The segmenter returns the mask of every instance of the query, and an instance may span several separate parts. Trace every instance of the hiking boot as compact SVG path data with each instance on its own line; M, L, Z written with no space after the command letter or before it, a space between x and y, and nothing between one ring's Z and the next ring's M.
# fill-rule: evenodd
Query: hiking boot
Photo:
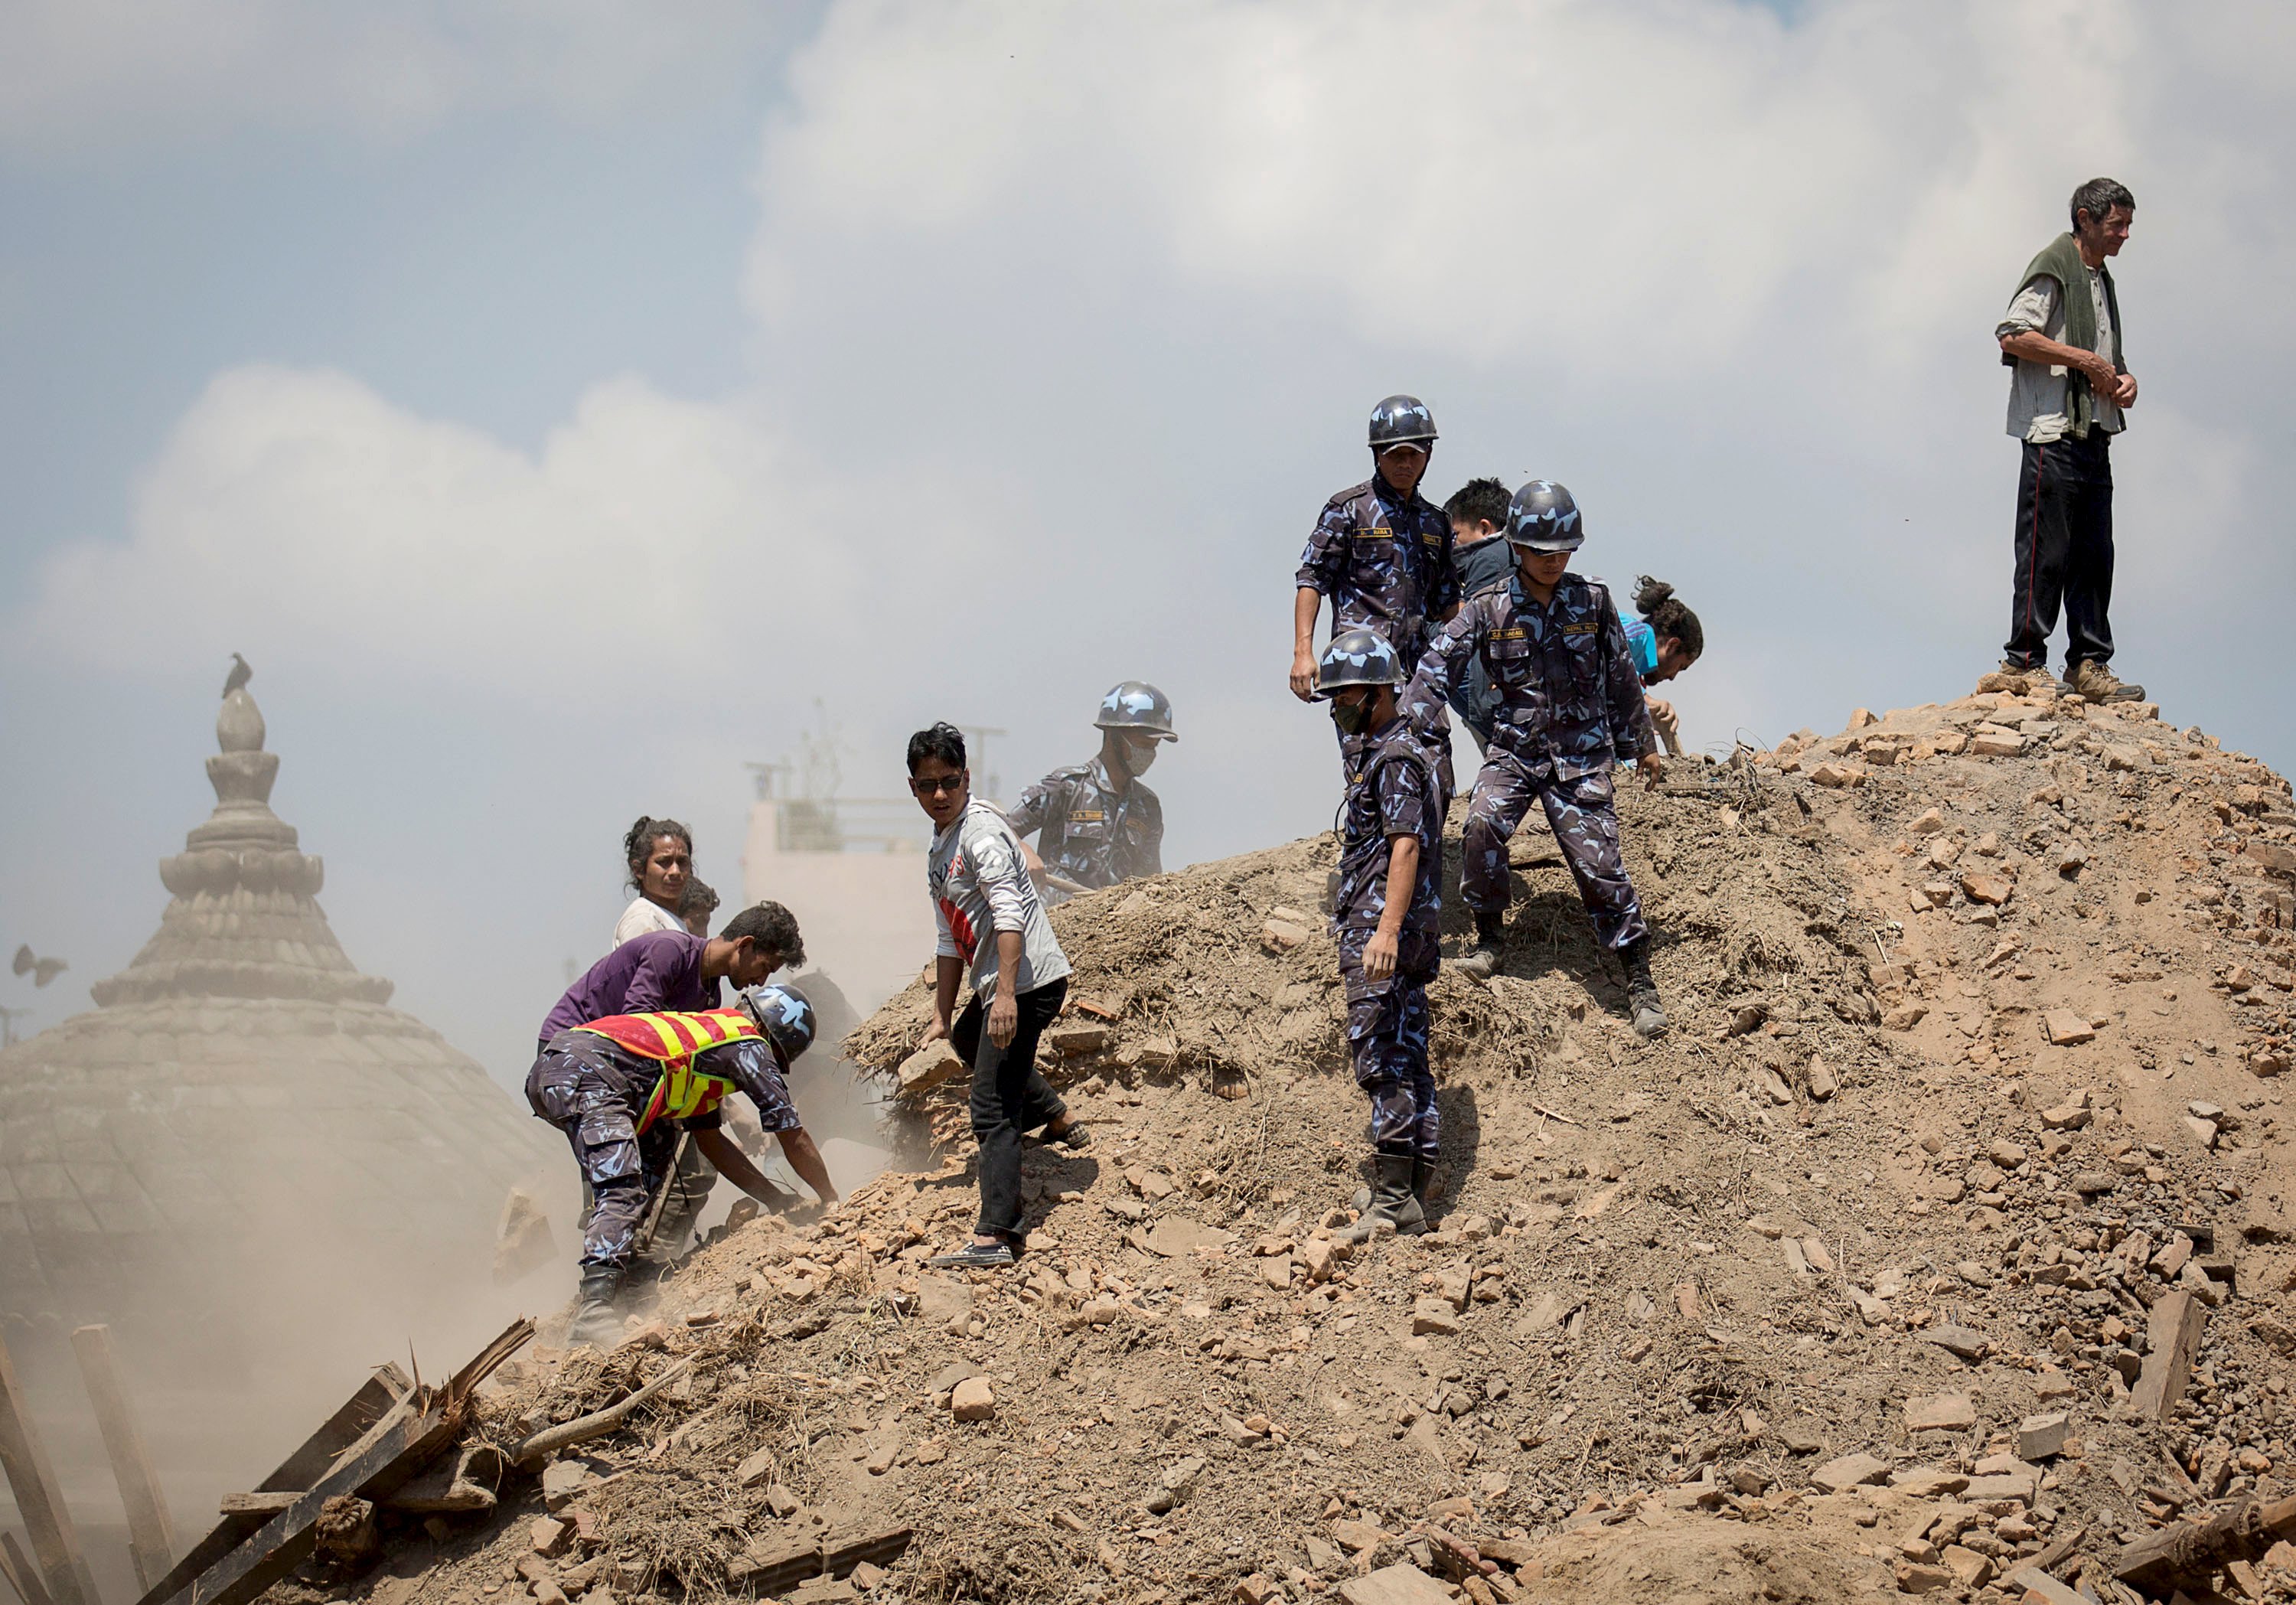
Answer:
M1976 689L1980 692L2004 692L2021 696L2054 696L2064 689L2043 663L2021 667L2005 658L1996 670L1981 677Z
M1374 1178L1370 1192L1370 1208L1345 1234L1349 1240L1361 1244L1384 1232L1417 1236L1426 1230L1425 1212L1414 1190L1414 1168L1420 1162L1412 1155L1374 1154Z
M1456 967L1464 973L1480 980L1487 979L1499 970L1504 942L1504 914L1476 912L1475 918L1477 935L1472 944L1457 962Z
M1414 1156L1411 1185L1414 1197L1420 1201L1423 1216L1426 1212L1435 1175L1435 1162L1422 1156ZM1426 1218L1432 1219L1431 1214Z
M1648 1041L1665 1034L1669 1022L1649 968L1649 938L1645 937L1621 950L1633 1026L1638 1036Z
M2145 700L2144 687L2120 681L2105 664L2097 660L2086 660L2072 670L2069 677L2070 690L2090 703L2112 703Z
M569 1323L565 1339L568 1348L588 1345L605 1351L622 1331L625 1318L619 1300L626 1276L622 1266L605 1264L582 1266L576 1311Z

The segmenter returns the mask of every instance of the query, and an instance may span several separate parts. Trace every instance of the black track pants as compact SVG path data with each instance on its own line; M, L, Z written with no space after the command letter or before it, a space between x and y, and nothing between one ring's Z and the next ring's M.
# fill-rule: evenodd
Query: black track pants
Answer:
M2110 435L2094 428L2087 438L2024 445L2018 494L2013 605L2005 659L2019 668L2043 666L2062 603L2066 618L2067 642L2064 660L2068 674L2084 661L2107 662L2114 651L2108 618L2113 568Z

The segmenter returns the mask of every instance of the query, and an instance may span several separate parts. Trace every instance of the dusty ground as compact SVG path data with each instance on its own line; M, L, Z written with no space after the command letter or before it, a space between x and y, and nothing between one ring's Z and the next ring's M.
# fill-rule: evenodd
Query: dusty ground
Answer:
M308 1596L467 1601L551 1593L612 1601L741 1596L745 1568L807 1523L914 1529L875 1598L1037 1601L1315 1598L1398 1560L1440 1573L1447 1531L1499 1564L1464 1589L1474 1600L1837 1601L1921 1591L1988 1601L2036 1555L2111 1600L2099 1560L2163 1520L2247 1492L2290 1493L2296 1273L2285 1086L2296 816L2279 777L2140 708L2106 712L1991 694L1890 716L1623 798L1630 864L1660 939L1654 964L1676 1030L1640 1044L1549 843L1526 834L1505 970L1486 987L1446 970L1434 990L1446 1151L1440 1232L1345 1253L1332 1240L1357 1188L1365 1104L1342 1066L1332 950L1317 913L1334 849L1323 837L1079 898L1054 916L1078 971L1054 1073L1096 1134L1089 1152L1030 1151L1031 1249L1017 1270L953 1278L920 1262L964 1239L976 1204L953 1087L913 1098L915 1172L885 1175L817 1224L756 1221L699 1252L664 1291L657 1326L611 1355L538 1350L489 1397L487 1430L504 1440L610 1400L685 1354L693 1373L558 1487L584 1528L537 1563L535 1485L513 1482L494 1518L398 1534L381 1570ZM2164 1422L2131 1408L2152 1306L2179 1293L2207 1312L2190 1390ZM925 1000L914 987L853 1033L849 1056L890 1072L914 1045ZM2296 1599L2296 1557L2285 1549L2227 1587ZM951 1392L980 1378L994 1396L987 1420L955 1421ZM2061 1410L2070 1442L2021 1445L2021 1421Z

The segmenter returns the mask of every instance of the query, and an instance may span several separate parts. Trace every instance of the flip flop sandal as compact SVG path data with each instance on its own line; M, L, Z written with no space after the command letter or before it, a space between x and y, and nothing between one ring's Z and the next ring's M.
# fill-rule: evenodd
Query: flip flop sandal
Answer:
M1081 1121L1075 1121L1057 1136L1047 1135L1046 1142L1056 1142L1072 1151L1084 1151L1091 1147L1093 1140L1090 1128Z
M1010 1266L1015 1263L1015 1255L1008 1243L998 1242L992 1244L971 1243L960 1250L930 1258L929 1265L938 1268L995 1268Z

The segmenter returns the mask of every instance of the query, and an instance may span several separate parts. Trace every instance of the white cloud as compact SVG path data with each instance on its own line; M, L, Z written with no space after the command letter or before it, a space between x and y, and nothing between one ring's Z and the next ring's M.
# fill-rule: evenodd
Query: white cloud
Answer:
M791 12L731 0L406 0L391 4L309 4L299 0L16 0L0 10L0 149L24 154L152 144L244 128L403 137L463 111L537 106L581 117L731 82L743 58L785 31Z
M2289 573L2262 513L2289 492L2285 387L2256 381L2296 330L2278 290L2290 226L2270 188L2296 137L2277 101L2296 44L2273 12L2224 7L2201 38L2162 12L2118 4L1824 5L1796 28L1726 0L1634 5L1255 5L1180 0L1153 8L844 4L791 66L790 104L767 129L749 292L758 379L731 401L681 402L631 378L600 382L536 454L393 405L344 376L254 367L224 375L184 421L143 486L127 544L83 543L57 558L29 613L34 636L68 656L154 667L228 645L350 676L379 672L568 698L608 694L629 630L693 671L765 638L783 696L824 695L870 740L939 709L1013 726L1009 771L1066 755L1072 708L1115 678L1144 673L1208 719L1196 784L1226 789L1221 818L1177 826L1221 851L1322 822L1329 740L1281 691L1292 562L1321 497L1362 471L1355 432L1371 399L1396 387L1427 394L1447 431L1435 473L1558 471L1589 502L1598 572L1662 572L1705 614L1717 660L1675 687L1692 741L1840 718L1836 685L1877 704L1950 694L1994 654L2013 462L1988 330L2026 257L2056 229L2072 183L2107 169L2137 188L2140 229L2121 271L2145 399L2124 454L2124 639L2158 664L2169 625L2223 595L2222 567ZM2211 520L2207 567L2162 529L2177 507ZM312 79L364 70L338 40Z

